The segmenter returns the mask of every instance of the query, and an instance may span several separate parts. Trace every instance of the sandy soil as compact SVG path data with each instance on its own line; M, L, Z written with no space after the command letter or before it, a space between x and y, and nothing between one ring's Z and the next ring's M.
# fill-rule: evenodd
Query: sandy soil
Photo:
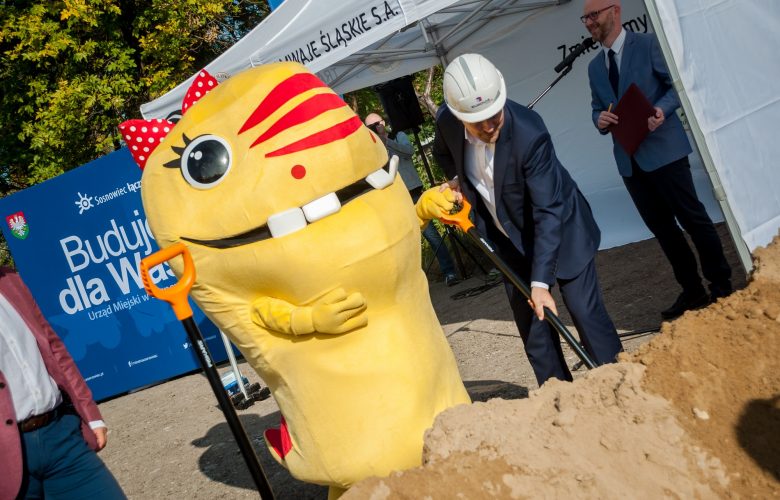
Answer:
M591 371L571 384L553 381L530 393L528 399L507 401L499 399L452 408L439 415L432 430L426 433L423 467L357 483L343 498L354 498L584 498L770 498L780 496L780 340L780 236L769 248L756 252L756 271L748 287L703 310L688 312L680 319L663 325L661 334L631 354L623 354L620 362Z
M538 392L501 286L490 286L477 268L472 277L449 289L431 272L431 296L469 392L478 404L444 413L428 436L426 467L378 482L366 481L349 492L355 498L419 498L429 493L435 498L451 498L458 491L475 493L470 498L536 491L536 496L636 496L637 491L658 492L658 496L752 496L752 492L777 493L778 459L778 380L765 372L772 361L777 368L777 336L765 335L761 328L777 311L778 297L765 289L741 291L736 305L721 303L665 325L658 341L634 354L645 364L625 362L607 370L577 370L575 384L553 384ZM253 484L204 376L195 374L101 403L100 407L110 427L109 445L101 454L130 498L257 498ZM660 330L659 311L673 302L678 290L657 244L651 240L598 253L597 263L607 306L621 334L627 351L634 353ZM260 437L265 428L278 425L279 411L271 398L239 412L277 498L326 498L326 488L297 481L272 460ZM724 227L719 228L729 259L735 269L735 286L742 289L746 281ZM462 436L477 436L487 432L496 442L485 450ZM596 449L606 458L596 466L589 466L589 451ZM740 346L755 345L753 350L734 349L734 332L742 332ZM636 468L655 472L633 484ZM695 470L689 481L675 479L674 470L683 474ZM260 379L242 363L243 372L252 382ZM762 269L780 260L771 256L761 261ZM533 465L516 459L518 455L534 458ZM527 440L534 425L542 430ZM571 366L578 359L566 349ZM562 489L538 489L542 483ZM453 471L464 481L451 482ZM764 365L754 361L766 353ZM565 324L572 325L565 313L561 315ZM722 340L710 346L708 338ZM734 453L723 454L723 445Z

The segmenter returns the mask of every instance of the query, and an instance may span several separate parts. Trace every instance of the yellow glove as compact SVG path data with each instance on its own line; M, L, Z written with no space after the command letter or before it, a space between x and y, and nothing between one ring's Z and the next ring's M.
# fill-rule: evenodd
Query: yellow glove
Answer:
M441 191L439 186L428 189L422 193L415 206L418 220L421 231L431 219L438 218L452 210L454 202L456 201L456 194L448 187Z
M252 318L255 323L267 329L288 334L301 335L316 333L339 334L367 325L366 304L364 297L358 291L348 295L342 288L338 288L328 293L312 306L295 306L285 301L270 297L262 297L254 301L252 305Z

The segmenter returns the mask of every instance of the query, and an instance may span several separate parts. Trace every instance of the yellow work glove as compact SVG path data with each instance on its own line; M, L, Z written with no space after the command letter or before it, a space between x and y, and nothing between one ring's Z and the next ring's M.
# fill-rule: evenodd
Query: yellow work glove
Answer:
M437 219L451 211L456 200L455 192L448 187L441 191L441 187L437 186L429 189L422 193L415 206L421 231L431 219Z
M358 292L347 295L346 291L341 288L337 288L324 296L312 306L295 306L285 301L269 297L262 297L254 301L252 305L252 318L255 323L267 329L288 334L301 335L316 333L339 334L367 325L366 303L364 297Z

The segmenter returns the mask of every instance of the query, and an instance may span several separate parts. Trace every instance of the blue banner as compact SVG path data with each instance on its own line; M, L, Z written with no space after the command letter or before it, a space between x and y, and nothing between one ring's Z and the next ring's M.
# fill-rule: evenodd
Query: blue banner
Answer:
M200 367L182 326L167 303L147 296L143 288L138 269L140 260L158 249L145 218L140 195L141 172L126 148L122 149L40 184L0 200L0 214L4 220L3 232L20 274L46 317L64 342L97 400L167 379ZM193 304L194 316L216 361L223 361L227 355L217 329ZM177 281L166 263L153 269L151 274L162 289Z

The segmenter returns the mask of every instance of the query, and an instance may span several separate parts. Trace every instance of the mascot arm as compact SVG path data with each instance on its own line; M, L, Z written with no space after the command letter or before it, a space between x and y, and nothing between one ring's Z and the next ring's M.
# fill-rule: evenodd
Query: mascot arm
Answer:
M316 333L341 334L367 325L366 304L364 297L358 291L348 295L342 288L337 288L327 294L314 304L310 306L296 306L283 300L270 297L261 297L255 300L252 305L252 318L255 323L266 329L292 335L303 335Z
M438 218L450 212L456 200L456 193L449 188L444 186L431 188L422 193L415 206L418 220L422 231L431 219Z

